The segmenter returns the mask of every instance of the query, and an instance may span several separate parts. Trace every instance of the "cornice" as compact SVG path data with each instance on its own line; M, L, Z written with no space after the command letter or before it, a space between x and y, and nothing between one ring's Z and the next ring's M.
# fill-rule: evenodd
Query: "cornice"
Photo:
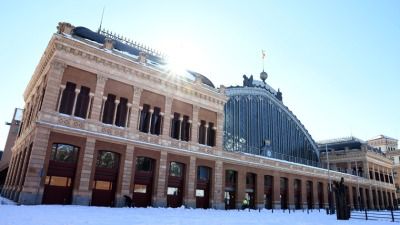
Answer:
M139 81L141 87L146 86L149 90L154 91L154 83L162 86L161 91L166 89L183 98L187 98L192 101L196 99L206 105L210 103L220 106L219 107L221 111L227 99L224 93L217 92L217 89L211 91L209 88L203 87L203 84L195 84L169 75L168 73L157 70L143 64L118 55L109 50L101 49L101 45L90 44L70 38L65 37L61 35L57 35L55 44L57 51L63 52L69 55L95 63L108 68L108 73L103 70L98 70L97 73L109 74L109 78L115 79L124 83L128 83L134 85ZM112 73L114 77L110 77ZM165 95L165 92L160 93Z

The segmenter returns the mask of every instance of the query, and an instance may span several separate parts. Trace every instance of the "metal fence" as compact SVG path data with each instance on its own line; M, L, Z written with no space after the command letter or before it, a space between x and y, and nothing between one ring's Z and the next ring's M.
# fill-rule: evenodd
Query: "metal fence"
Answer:
M398 210L380 210L382 211L375 210L377 211L371 210L364 210L357 211L359 210L353 210L355 211L351 211L351 219L368 220L381 220L395 222L400 222L400 211Z

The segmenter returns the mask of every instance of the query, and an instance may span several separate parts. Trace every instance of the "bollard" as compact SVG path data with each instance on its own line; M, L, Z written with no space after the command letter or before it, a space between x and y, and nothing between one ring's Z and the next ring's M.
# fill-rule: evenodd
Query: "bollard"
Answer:
M307 207L307 214L309 214L309 209Z
M367 210L365 208L365 219L368 220Z
M273 214L274 210L272 207L272 212Z
M260 207L258 211L259 211L260 213L261 209Z

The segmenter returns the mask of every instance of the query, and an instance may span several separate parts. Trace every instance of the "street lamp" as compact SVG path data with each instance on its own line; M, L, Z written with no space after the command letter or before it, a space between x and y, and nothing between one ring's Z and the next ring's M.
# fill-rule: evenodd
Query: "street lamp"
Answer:
M335 211L333 204L332 187L332 182L330 174L330 166L328 152L327 144L325 144L325 149L327 161L328 177L329 182L328 197L329 210L330 214L334 214L334 209Z

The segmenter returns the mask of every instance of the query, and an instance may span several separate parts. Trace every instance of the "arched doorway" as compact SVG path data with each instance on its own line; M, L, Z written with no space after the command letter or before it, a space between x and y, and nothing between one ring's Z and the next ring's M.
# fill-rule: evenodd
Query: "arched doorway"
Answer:
M119 166L120 156L118 153L113 152L109 151L102 150L98 152L97 159L96 167L93 184L92 195L92 200L91 204L95 206L115 206L115 194L116 190Z
M211 170L209 167L203 166L198 166L197 171L197 177L196 194L195 192L196 200L196 208L205 208L203 209L209 208L210 188L210 184Z
M233 170L226 170L225 175L225 191L224 196L225 208L228 209L235 209L236 207L236 197L237 177L237 172Z
M288 178L282 177L280 179L280 195L281 209L288 209Z
M168 183L167 194L167 207L171 207L174 208L179 207L182 205L183 201L183 197L185 178L185 166L183 163L175 162L170 162L169 169Z
M249 208L255 208L255 200L256 192L255 194L256 186L256 174L252 173L247 173L246 176L246 184L245 197L248 201L249 205Z
M47 171L42 202L44 204L71 204L72 198L73 183L75 176L76 167L78 159L79 148L73 145L58 143L54 143L52 146L51 154Z
M153 185L153 181L155 164L155 160L151 158L140 156L136 158L136 166L134 178L133 196L132 200L135 207L144 207L151 206L151 201Z
M273 195L273 176L266 175L265 177L264 175L264 194L265 208L268 209L272 209Z

